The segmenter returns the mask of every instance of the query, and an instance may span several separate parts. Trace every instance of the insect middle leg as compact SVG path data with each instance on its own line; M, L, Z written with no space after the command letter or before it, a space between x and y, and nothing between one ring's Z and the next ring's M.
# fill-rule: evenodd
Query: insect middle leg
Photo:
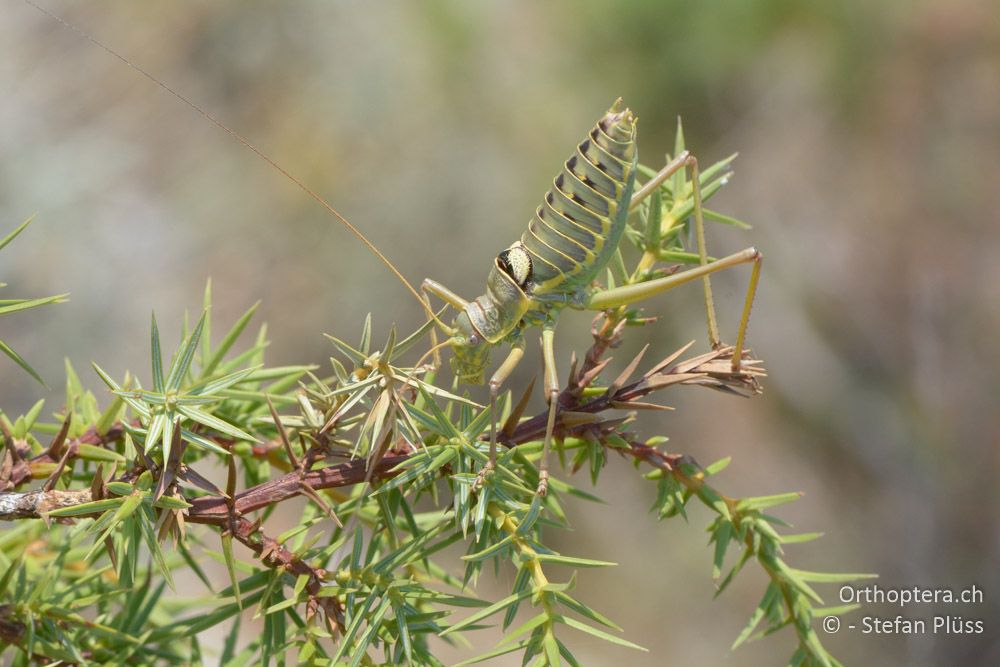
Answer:
M556 367L554 349L554 322L549 322L543 326L541 338L543 357L544 391L548 406L548 415L541 459L539 463L539 481L537 489L538 496L546 496L548 483L548 457L554 430L555 420L558 407L559 388L560 384Z
M487 465L480 472L476 483L480 483L490 471L496 467L497 451L496 403L502 386L524 355L525 347L523 338L519 338L514 344L508 356L489 379L490 405L490 440L489 459Z
M559 382L555 361L554 346L554 322L548 322L543 325L541 340L543 357L544 389L545 397L549 407L542 454L539 465L539 480L537 490L538 495L546 496L548 486L548 455L551 445L558 406ZM490 398L490 447L488 463L480 472L477 478L477 485L482 483L488 473L495 468L497 454L496 403L501 387L524 356L525 348L524 337L519 337L514 344L508 356L498 368L489 381Z
M523 337L519 337L512 343L512 348L506 359L497 369L491 377L488 384L490 393L490 442L488 463L479 473L476 484L480 485L488 473L496 467L497 447L496 402L503 385L523 357L525 348ZM432 294L442 299L457 310L464 310L469 305L467 301L446 287L430 279L425 279L421 288L425 295Z

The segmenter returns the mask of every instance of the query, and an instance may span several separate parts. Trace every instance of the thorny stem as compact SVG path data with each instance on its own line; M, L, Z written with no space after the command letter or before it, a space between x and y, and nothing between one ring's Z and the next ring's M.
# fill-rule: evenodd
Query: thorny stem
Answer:
M266 567L298 577L306 576L306 619L320 611L329 633L346 633L345 606L339 597L321 595L331 574L321 567L313 567L260 529L260 522L247 520L246 515L303 494L305 489L319 490L354 485L394 477L411 454L391 451L375 463L356 459L311 471L305 464L286 474L227 497L214 494L195 498L181 515L184 523L210 524L226 532L253 552ZM715 350L661 370L663 362L634 382L624 385L625 377L614 381L604 394L586 401L573 382L606 363L600 358L620 333L620 323L612 326L604 322L583 367L590 370L575 375L560 396L560 403L575 413L592 413L595 419L576 424L557 421L558 436L594 437L610 449L608 437L619 432L624 419L598 417L604 410L628 408L630 402L675 384L699 384L723 388L754 388L759 370L750 361L735 374L730 371L726 349ZM0 519L43 518L54 508L88 503L103 494L103 482L79 491L39 490L25 493L0 491ZM524 536L518 534L518 522L491 502L486 511L508 535L531 575L539 603L546 616L544 633L551 635L558 617L538 553ZM628 439L630 455L672 475L687 489L695 495L704 483L704 473L687 474L680 463L683 458ZM6 450L2 462L6 488L13 488L16 471L18 484L30 479L31 468L14 439L5 433ZM542 438L548 415L547 411L519 423L502 441L509 447ZM125 427L118 423L102 436L92 430L70 443L59 443L65 459L73 454L79 440L108 446L121 438ZM777 571L758 557L758 561L780 590L790 615L794 605L789 585ZM144 455L136 468L118 476L122 480L135 480L142 467L153 463ZM326 448L319 443L303 454L308 466L323 458L318 450ZM51 465L52 451L58 448L51 448L30 460ZM283 446L277 440L260 449L261 456ZM737 516L735 500L723 497L733 516ZM747 547L753 549L752 536L747 532Z
M126 429L120 422L115 424L102 434L97 432L95 427L89 428L84 434L67 442L57 436L50 447L38 455L28 458L31 450L27 442L22 440L16 440L0 420L3 438L4 450L0 455L0 492L15 489L29 481L41 471L52 469L57 465L67 449L70 453L69 460L77 457L80 443L103 447L120 442Z
M304 489L321 490L394 477L411 453L391 452L371 465L359 458L316 470L309 469L313 463L323 459L320 443L303 454L305 464L276 479L259 484L229 498L214 494L193 499L183 515L184 522L213 525L226 531L257 555L267 567L307 577L308 615L321 607L331 630L344 630L344 608L336 596L319 596L328 574L323 568L313 568L260 529L259 522L252 522L244 516L304 493ZM602 357L619 340L624 324L624 314L611 314L595 322L594 341L578 373L574 374L560 396L560 406L575 413L593 413L594 419L578 423L557 421L558 436L597 437L598 442L619 431L624 419L618 418L601 419L598 415L606 410L628 408L629 403L673 384L698 384L727 389L756 390L756 376L764 373L750 361L734 374L729 368L726 349L716 350L661 369L663 362L634 382L623 384L628 378L619 378L599 397L584 400L582 390L607 363ZM105 446L118 442L124 434L124 425L118 423L101 436L93 429L69 443L56 442L45 452L25 461L27 443L18 443L5 431L5 450L0 476L2 488L12 489L31 478L32 465L53 464L54 454L74 455L79 442ZM0 493L0 519L43 518L54 508L89 502L95 498L91 489L76 491L43 490L24 493ZM677 463L683 458L634 441L628 454L673 475L687 489L695 494L703 483L703 472L688 476ZM512 538L512 542L530 571L536 590L549 585L536 551L524 537L517 534L518 523L492 502L486 510ZM519 423L502 441L511 447L538 439L544 434L547 411ZM543 592L538 598L549 617L554 613L549 594ZM283 446L277 439L254 453L264 455ZM125 472L119 479L136 479L138 469ZM764 566L773 580L780 582L779 574ZM734 511L735 501L725 497L726 504ZM144 456L146 468L152 463Z
M252 522L240 516L230 523L231 535L256 554L266 566L276 569L281 569L297 576L305 575L309 578L305 588L310 596L307 612L311 616L317 607L322 607L329 622L333 623L342 631L344 627L343 606L335 596L318 597L328 573L325 569L313 567L299 559L297 555L287 549L276 540L261 531L257 522Z
M585 383L584 378L600 364L606 353L620 342L625 325L625 307L620 307L612 310L600 313L593 319L591 331L593 342L586 354L578 372L570 377L568 389L575 394L579 394L584 388Z
M616 391L583 402L567 387L559 399L575 413L591 413L596 418L588 423L567 425L561 418L556 424L560 437L594 434L607 435L618 428L623 420L618 417L602 421L595 416L611 409L628 408L630 402L675 384L687 385L692 384L722 389L752 391L756 388L756 377L764 373L749 360L738 373L731 373L726 362L727 348L721 348L675 364L666 370L650 373ZM294 470L280 477L260 484L235 495L230 504L223 496L205 496L192 500L185 517L186 522L227 527L231 514L242 516L303 494L303 484L316 490L348 486L363 482L366 476L366 460L356 459L316 470ZM69 492L56 490L21 493L0 493L0 519L39 518L56 507L89 502L93 499L89 490ZM500 440L511 447L539 439L544 434L548 414L547 410L519 423L509 435ZM389 453L370 470L371 480L383 480L396 476L398 467L410 454ZM103 437L90 430L68 446L86 441L108 445L121 437L124 427L117 423ZM15 458L7 479L7 489L30 478L30 467L22 458L9 457L5 461ZM51 463L48 452L35 456L31 461ZM11 439L6 438L8 450L21 450ZM602 347L611 337L603 337L594 347ZM130 479L136 476L134 470L121 478ZM647 454L644 460L652 462L652 454Z
M231 515L241 516L303 494L303 482L315 490L349 486L362 482L366 476L365 461L359 459L317 470L299 472L295 471L253 487L235 495L231 507L226 498L218 496L206 496L193 499L185 514L185 522L228 527ZM46 512L59 508L91 502L94 498L90 489L72 491L59 490L0 493L0 520L7 520L27 518L44 518ZM408 456L387 456L376 466L373 478L388 479L399 473L391 470L405 460Z

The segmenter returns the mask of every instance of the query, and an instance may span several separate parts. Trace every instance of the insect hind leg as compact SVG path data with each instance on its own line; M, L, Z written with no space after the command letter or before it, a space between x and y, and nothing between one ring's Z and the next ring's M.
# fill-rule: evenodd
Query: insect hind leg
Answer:
M745 336L759 281L762 259L762 254L754 247L748 259L752 264L751 272L731 363L732 371L737 372L740 368L745 341ZM685 151L684 165L690 170L691 175L695 232L699 258L699 266L703 269L709 264L707 256L702 196L698 161L695 156ZM708 333L710 344L714 350L722 347L710 277L710 272L706 272L702 278Z
M697 158L689 154L685 162L691 173L694 208L695 231L699 257L699 265L703 267L708 264L704 226L704 219L702 207L702 198L700 182L700 175ZM721 345L713 294L709 273L703 277L703 289L709 339L713 349L718 349ZM742 327L738 336L742 339L743 333ZM752 281L753 289L756 290L756 281ZM738 363L734 360L734 366Z
M737 340L732 359L733 370L739 370L746 330L759 279L762 255L755 247L750 247L726 257L669 276L600 291L592 296L587 308L591 310L602 310L627 305L728 268L749 263L753 265Z
M676 173L686 168L691 172L693 203L693 213L700 266L705 266L708 262L705 237L699 167L697 158L685 149L671 160L636 192L629 204L630 210L634 210L642 201L657 191L664 182ZM703 278L704 301L705 305L709 339L713 349L718 349L721 345L710 278L707 273Z
M671 160L636 192L630 203L630 210L634 209L662 185L670 177L684 168L689 169L692 186L693 206L693 215L699 262L698 274L702 279L709 343L714 350L722 346L710 277L713 272L737 263L752 262L751 274L732 358L733 371L739 371L745 340L745 335L759 280L762 254L753 247L717 262L709 262L706 247L703 202L700 179L700 172L697 158L688 151L684 150ZM694 278L686 271L677 275L676 285ZM669 289L672 285L669 280L672 276L662 280L668 281L666 286L649 290L649 294ZM726 267L717 265L726 260ZM728 261L740 256L735 263ZM592 301L587 308L595 308ZM645 297L636 295L635 300ZM650 281L653 285L659 281Z

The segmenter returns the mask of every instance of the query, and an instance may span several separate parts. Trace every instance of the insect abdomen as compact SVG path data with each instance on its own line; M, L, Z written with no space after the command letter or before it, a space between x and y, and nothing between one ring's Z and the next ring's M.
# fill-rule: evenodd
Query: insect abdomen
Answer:
M572 156L567 160L521 239L522 244L531 256L532 273L529 288L532 294L569 293L590 282L607 263L618 244L623 231L633 188L636 160L636 119L628 109L621 110L620 99L598 122Z

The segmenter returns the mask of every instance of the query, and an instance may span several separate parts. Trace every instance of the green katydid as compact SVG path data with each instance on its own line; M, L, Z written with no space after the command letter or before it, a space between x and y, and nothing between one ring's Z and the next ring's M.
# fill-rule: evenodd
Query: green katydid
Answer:
M633 194L637 166L636 117L618 100L598 122L564 165L520 240L496 256L487 280L487 292L470 302L433 280L424 280L423 291L438 296L459 311L450 327L441 323L453 353L452 369L464 382L483 384L492 348L507 342L512 350L489 380L491 410L495 410L499 389L524 355L524 330L530 326L540 326L544 366L544 391L549 408L540 469L539 493L545 494L547 479L547 458L554 430L560 384L555 363L554 332L560 310L568 306L581 309L602 310L629 304L699 278L703 280L710 341L713 347L721 346L709 274L745 263L752 263L751 277L732 358L732 370L739 371L748 321L760 273L762 254L752 247L712 262L707 261L698 161L687 151L681 152ZM693 208L700 266L680 273L610 289L595 290L591 283L617 252L629 214L669 178L684 168L690 169L694 204ZM495 466L497 438L495 420L491 420L490 458L484 472Z

